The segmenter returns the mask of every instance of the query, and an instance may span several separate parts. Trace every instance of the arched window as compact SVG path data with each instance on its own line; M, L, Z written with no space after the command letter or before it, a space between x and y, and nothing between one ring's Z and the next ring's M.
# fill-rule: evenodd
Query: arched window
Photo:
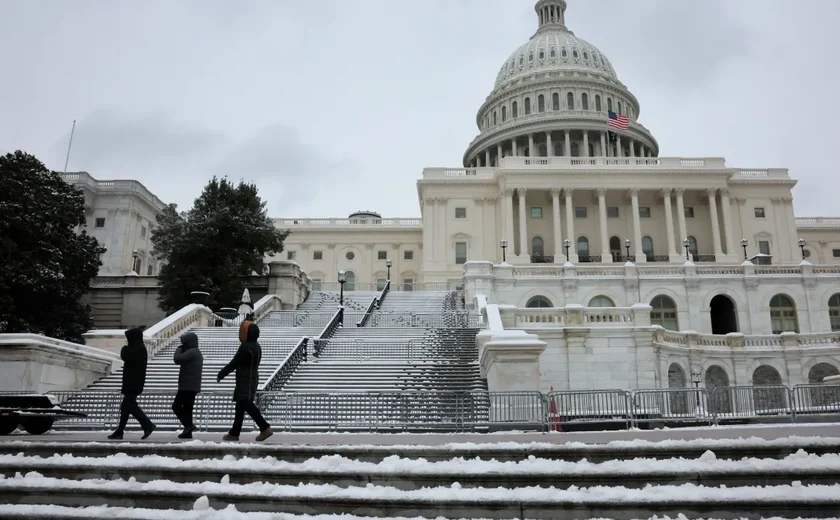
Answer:
M549 299L545 297L541 296L535 296L528 300L526 307L529 308L550 308L554 306Z
M615 304L611 298L602 295L598 295L591 299L587 307L596 308L615 307Z
M714 390L720 387L724 388L729 387L729 380L726 371L718 365L712 365L707 368L705 376L705 387L710 393L713 410L723 413L732 413L732 395L730 391L721 391L715 392Z
M346 271L345 275L346 279L344 286L344 291L356 291L355 287L356 277L355 273L352 271Z
M647 258L647 261L654 261L654 244L652 238L649 236L644 236L642 239L642 248L643 252Z
M503 106L501 112L501 116L502 122L505 122L507 118L507 113L506 106Z
M679 331L676 305L670 297L662 295L658 295L651 302L652 311L651 312L651 321L652 325L658 325L668 330Z
M589 248L589 243L588 239L584 236L580 236L577 240L576 244L577 250L579 257L588 259L590 255Z
M558 93L554 93L552 96L552 106L554 111L559 111L560 109L560 98Z
M600 95L596 95L595 98L595 110L599 112L603 110L602 109L601 99Z
M518 117L518 102L514 100L512 104L511 117L515 118Z
M531 250L533 256L542 257L544 256L544 242L542 238L538 236L532 237Z
M545 112L545 99L544 95L540 94L538 97L538 110L540 113Z
M617 236L611 236L609 242L610 252L614 262L619 262L622 258L622 243L621 239Z
M829 307L829 313L831 329L832 331L836 331L840 330L840 292L831 296L828 303Z
M497 123L497 113L498 112L494 111L492 117L492 121L493 125L496 125Z
M526 97L524 101L524 114L528 116L531 112L531 101L529 97Z
M617 103L618 113L621 114L622 112L622 105L620 101Z
M611 98L607 98L607 107L608 111L613 111L613 105L612 100Z
M567 93L567 109L570 110L574 110L575 106L574 107L575 103L574 95L572 92L568 92L570 93Z
M780 387L783 384L781 376L776 368L769 365L762 365L757 367L753 374L752 381L753 386L777 386L780 388L773 388L757 389L753 390L753 400L756 411L770 411L781 412L786 408L787 398L785 394L786 390Z
M589 110L588 95L589 94L584 93L581 95L581 99L582 109L585 110Z
M836 406L837 396L836 391L832 386L822 385L825 377L840 375L840 370L832 364L822 362L817 364L810 369L808 376L808 383L814 386L809 387L810 401L810 406Z
M669 367L668 372L668 388L686 388L686 376L684 371L680 365L676 363L672 363ZM693 395L680 392L670 393L669 400L672 414L686 414L689 408L688 403L688 397Z
M564 156L563 149L563 143L559 142L555 142L554 145L554 156L558 157L563 156Z
M791 299L785 295L781 294L777 294L770 300L770 311L772 334L779 334L786 332L799 332L797 313L795 305Z
M543 144L539 145L539 156L542 157L546 157L547 155L547 146L546 144Z
M689 245L689 253L694 257L698 255L698 247L696 238L694 236L690 236L688 237Z

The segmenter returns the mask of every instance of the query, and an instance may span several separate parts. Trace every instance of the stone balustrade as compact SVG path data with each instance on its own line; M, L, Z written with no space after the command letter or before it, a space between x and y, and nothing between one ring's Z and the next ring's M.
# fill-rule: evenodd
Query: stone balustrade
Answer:
M374 226L378 229L392 227L403 229L415 227L422 228L422 220L419 218L386 218L362 217L360 218L326 218L320 219L314 218L286 219L273 219L275 227L287 229L304 228L310 229L313 228L340 228L360 226Z
M775 335L746 335L739 333L733 333L722 335L701 334L693 331L675 332L656 327L654 335L654 341L656 345L666 347L688 349L723 350L736 352L785 350L792 349L823 348L840 349L840 332L800 334L785 332Z
M569 305L563 308L504 308L501 312L501 317L507 328L524 329L563 327L627 327L650 326L650 305L638 304L628 308L589 308L579 305Z

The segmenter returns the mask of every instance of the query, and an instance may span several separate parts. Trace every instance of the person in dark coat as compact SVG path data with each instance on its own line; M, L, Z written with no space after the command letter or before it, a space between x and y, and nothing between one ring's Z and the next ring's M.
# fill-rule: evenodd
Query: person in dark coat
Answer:
M197 430L193 420L193 410L196 396L201 390L203 363L203 356L199 348L198 336L192 332L181 335L181 344L176 350L174 356L174 363L180 365L178 385L178 390L171 408L185 429L178 437L184 439L192 438L192 433Z
M261 429L256 441L262 441L273 435L271 428L260 412L254 402L259 381L259 366L261 359L261 348L257 340L259 336L259 327L250 321L246 321L241 324L239 331L239 339L241 344L232 360L219 373L217 377L217 383L235 370L235 386L233 398L235 402L235 416L233 424L228 434L224 436L223 441L238 441L244 417L246 411Z
M142 439L148 438L157 426L143 413L137 402L137 396L143 392L145 382L148 356L143 337L143 330L139 328L132 328L125 331L127 343L121 350L121 358L124 362L122 374L122 384L121 391L124 396L121 406L121 415L118 427L108 438L113 439L122 439L129 416L134 416L141 426L144 433Z

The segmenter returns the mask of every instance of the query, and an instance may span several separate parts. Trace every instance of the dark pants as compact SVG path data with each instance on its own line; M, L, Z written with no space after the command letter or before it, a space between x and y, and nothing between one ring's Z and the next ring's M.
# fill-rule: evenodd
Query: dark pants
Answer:
M179 389L173 401L172 408L176 416L185 428L194 428L195 426L193 422L193 410L197 392L185 391L180 391Z
M152 422L141 409L137 402L137 395L129 394L124 396L121 406L121 415L119 424L116 432L123 433L129 418L129 416L133 416L140 424L144 431L148 431L152 426Z
M237 400L235 404L235 413L234 422L229 432L230 435L239 436L240 434L244 418L244 415L246 411L255 422L261 431L271 427L263 417L260 411L253 401Z

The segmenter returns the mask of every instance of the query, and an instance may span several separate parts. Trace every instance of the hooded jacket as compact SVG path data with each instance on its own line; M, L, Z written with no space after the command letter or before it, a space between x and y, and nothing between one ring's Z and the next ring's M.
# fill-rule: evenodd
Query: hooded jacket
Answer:
M178 391L197 392L201 391L203 364L203 356L199 348L199 344L197 335L193 333L186 333L181 336L181 344L176 350L174 354L174 363L180 365L178 385Z
M125 335L127 339L127 344L121 350L121 358L124 363L122 374L122 385L121 392L125 395L139 395L143 390L145 383L148 357L146 347L143 338L143 330L139 328L132 328L125 331Z
M239 336L241 344L232 360L218 374L219 381L235 370L236 383L233 397L233 401L254 401L259 381L259 365L261 361L261 347L257 341L260 333L259 326L249 321L245 321L240 325Z

